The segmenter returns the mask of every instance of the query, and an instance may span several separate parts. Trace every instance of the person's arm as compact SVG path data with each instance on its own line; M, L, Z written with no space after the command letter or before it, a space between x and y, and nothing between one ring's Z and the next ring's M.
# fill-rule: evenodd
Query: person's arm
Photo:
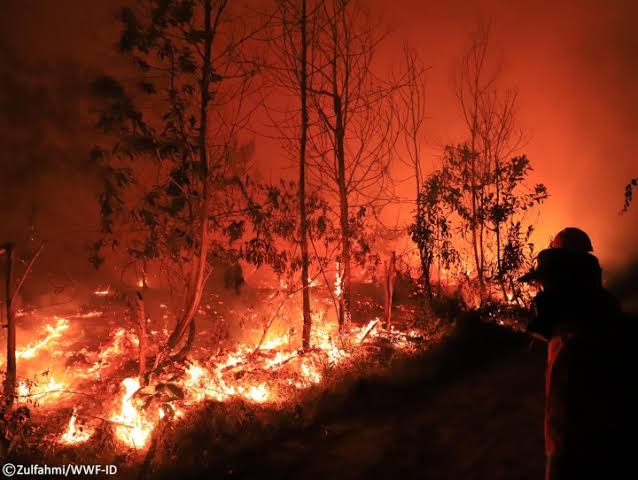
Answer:
M534 338L547 342L550 340L553 332L553 320L551 300L552 299L541 293L534 298L531 319L527 326L527 333Z
M540 316L536 312L528 324L526 332L534 338L546 342L550 340L552 332L552 327L546 316Z

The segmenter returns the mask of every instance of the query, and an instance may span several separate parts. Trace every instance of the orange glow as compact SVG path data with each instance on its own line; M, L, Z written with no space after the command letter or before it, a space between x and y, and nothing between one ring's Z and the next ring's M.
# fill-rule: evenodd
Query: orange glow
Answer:
M66 432L62 435L61 440L62 443L71 444L75 444L82 443L88 440L93 434L93 430L85 429L87 428L82 429L78 428L77 423L77 411L74 407Z
M313 387L327 381L330 369L338 365L345 365L364 352L357 348L363 343L373 341L374 337L384 336L400 350L410 351L411 346L405 335L399 331L379 332L374 328L379 320L375 318L365 325L355 326L345 335L339 334L337 325L321 319L316 321L311 336L312 351L303 352L295 347L297 339L288 332L278 333L274 330L268 334L255 353L255 343L236 343L234 347L213 357L193 359L182 372L172 372L153 380L147 389L154 392L159 383L174 385L165 392L180 390L182 394L161 399L162 404L143 407L143 395L136 396L141 384L137 378L131 377L120 380L120 392L116 398L103 398L105 410L92 412L92 416L108 418L114 425L115 436L123 447L141 449L148 447L150 437L158 422L170 414L178 418L204 400L228 401L242 399L250 403L278 405L289 401L292 393L290 389L301 390ZM65 429L57 438L61 444L78 445L90 439L96 428L79 424L77 400L75 391L89 392L103 381L117 377L120 366L136 359L139 343L134 327L118 327L111 332L107 341L88 347L75 336L85 330L73 328L89 319L102 317L103 312L93 311L48 319L39 336L19 351L20 365L32 372L32 380L25 379L18 382L17 393L20 402L36 402L39 408L48 409L66 406L65 402L74 401L73 410ZM159 344L169 335L167 331L151 330L150 334ZM40 376L44 369L49 367L53 359L59 366L54 375L47 370L43 380ZM70 359L82 359L63 368L60 360L61 355Z
M139 380L132 378L127 378L122 381L123 391L119 412L114 413L111 417L111 421L117 424L116 431L116 435L119 440L129 447L138 448L144 447L148 438L153 428L153 424L147 420L134 403L133 396L140 388Z
M23 349L18 349L16 352L16 358L21 359L31 359L38 355L39 351L43 348L46 347L55 340L61 337L63 333L69 328L69 322L64 318L59 318L54 325L45 325L46 336L41 340L30 344Z
M114 293L110 290L110 286L105 288L95 290L94 293L97 296L109 296L113 294Z

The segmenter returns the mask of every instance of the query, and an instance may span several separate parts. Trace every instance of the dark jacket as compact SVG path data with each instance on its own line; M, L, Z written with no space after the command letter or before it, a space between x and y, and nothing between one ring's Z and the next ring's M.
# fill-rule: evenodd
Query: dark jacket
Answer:
M530 333L549 342L546 373L545 443L547 455L571 458L605 458L624 447L621 431L627 417L628 380L636 375L632 370L628 334L622 326L622 317L619 302L602 286L601 271L598 261L593 255L561 249L549 249L540 253L536 270L530 274L544 287L534 300L536 314L528 329Z
M619 405L619 371L623 368L618 357L620 307L614 297L601 287L569 292L552 293L542 292L535 299L537 317L530 325L530 331L548 340L548 352L546 374L545 442L547 455L582 455L588 452L600 452L612 445L616 436L614 416Z

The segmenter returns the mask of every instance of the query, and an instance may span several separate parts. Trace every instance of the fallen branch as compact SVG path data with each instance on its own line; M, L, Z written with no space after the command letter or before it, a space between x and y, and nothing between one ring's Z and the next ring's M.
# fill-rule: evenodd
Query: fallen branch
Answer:
M377 319L370 325L364 334L359 341L359 345L361 345L363 342L377 325L379 322L379 320Z

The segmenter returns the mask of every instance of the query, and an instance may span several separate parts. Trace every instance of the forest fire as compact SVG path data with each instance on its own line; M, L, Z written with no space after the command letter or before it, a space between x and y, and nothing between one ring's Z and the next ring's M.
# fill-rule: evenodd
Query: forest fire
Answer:
M240 341L235 347L208 358L194 358L154 379L147 385L142 385L139 378L130 376L118 379L120 369L135 359L140 340L134 330L121 327L112 330L106 342L91 347L81 335L84 323L104 316L104 312L92 310L91 312L54 316L40 332L40 336L18 351L28 370L40 381L22 379L17 386L17 400L26 405L32 404L43 412L62 408L72 402L72 410L64 431L58 434L57 441L62 445L75 446L89 441L99 426L98 417L113 424L115 437L123 447L142 450L148 447L150 437L159 422L167 416L177 419L205 400L221 402L240 399L251 404L284 405L294 397L296 392L322 383L326 371L342 364L354 356L366 355L360 346L376 338L385 337L399 350L410 348L408 337L423 339L423 333L413 329L410 333L377 330L378 318L358 327L354 326L347 336L339 336L337 325L327 323L317 326L312 333L313 350L306 352L292 347L289 333L267 335L258 347ZM98 405L84 399L84 394L103 392L102 383L117 381L119 386L110 397L101 398ZM64 370L57 368L55 376L46 372L44 377L36 373L49 363L49 358L59 358L61 351L67 360ZM150 335L162 338L166 333L151 331Z
M458 13L446 2L356 0L119 0L115 2L64 2L41 0L37 9L9 0L0 30L0 131L0 190L7 198L0 201L0 373L4 374L0 403L0 464L118 463L124 480L136 479L192 478L276 478L285 469L268 471L242 456L264 451L264 464L284 462L298 478L340 478L326 473L328 457L341 467L370 460L366 475L423 477L422 464L442 460L459 443L451 432L492 430L506 423L496 416L501 405L536 408L541 402L497 402L492 394L506 383L509 394L537 379L519 354L530 333L551 345L557 331L548 319L594 315L635 295L630 288L615 290L612 251L637 242L617 236L634 209L638 179L622 121L628 111L625 85L611 85L631 72L614 68L636 28L597 30L596 21L634 18L606 7L542 9L481 0ZM475 428L462 401L485 407L493 421ZM385 459L418 444L405 472ZM548 315L563 303L557 293L593 306ZM479 478L483 472L433 471L432 478ZM452 465L474 469L471 452ZM619 158L614 172L595 156ZM588 9L597 17L575 32ZM593 92L601 102L584 102L575 97ZM618 190L617 203L596 201ZM582 281L585 293L577 297L571 285ZM595 70L585 71L582 64L597 59ZM508 472L503 478L541 478ZM556 26L569 18L566 37ZM530 28L511 19L532 19ZM412 441L426 431L429 442ZM354 468L345 478L364 477Z
M111 420L117 424L116 433L117 437L127 445L136 448L140 448L144 446L152 430L153 426L145 417L133 403L132 397L140 389L140 384L138 380L133 378L127 378L122 381L122 386L124 391L122 395L120 411L111 417Z
M74 444L81 443L86 441L90 438L92 434L92 430L86 429L80 429L77 424L77 411L74 407L67 429L60 439L62 443L69 444Z
M16 350L16 357L23 359L30 359L35 357L41 348L46 348L54 341L60 338L69 327L69 321L64 318L59 318L55 324L50 324L45 326L45 330L47 334L43 339L30 344L23 349Z

